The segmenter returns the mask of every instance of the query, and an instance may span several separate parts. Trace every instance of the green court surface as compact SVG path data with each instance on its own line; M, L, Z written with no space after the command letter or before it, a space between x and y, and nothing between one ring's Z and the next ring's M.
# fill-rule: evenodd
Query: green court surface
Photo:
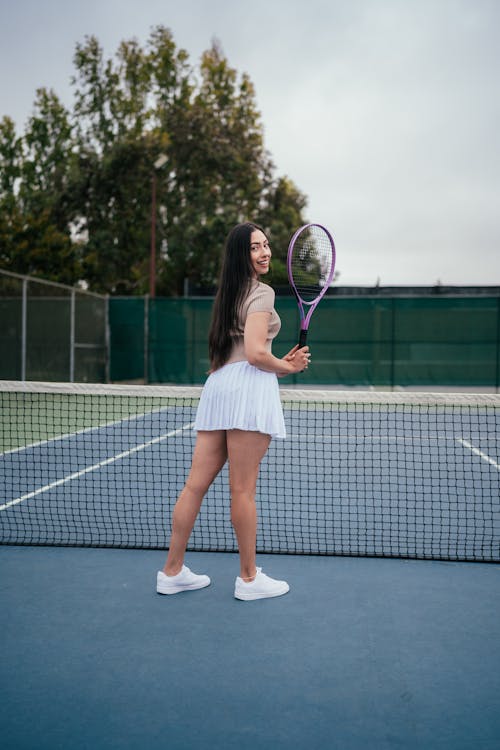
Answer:
M148 404L126 396L93 394L93 409L87 408L88 390L86 397L84 393L51 393L43 395L37 392L15 393L2 393L1 414L2 422L10 427L0 431L0 453L55 438L74 436L83 431L106 427L134 417L138 417L169 407L175 407L175 397L157 397ZM184 406L187 399L183 398Z

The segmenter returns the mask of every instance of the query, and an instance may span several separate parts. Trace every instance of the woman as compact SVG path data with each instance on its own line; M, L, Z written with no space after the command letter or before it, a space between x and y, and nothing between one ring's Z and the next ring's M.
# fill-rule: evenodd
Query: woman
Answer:
M299 372L307 368L310 357L308 347L295 347L281 359L271 354L271 344L282 324L274 308L274 291L259 280L268 272L271 254L268 238L260 227L249 222L233 227L226 241L219 287L215 300L209 337L210 373L202 392L195 422L197 434L190 473L174 509L169 553L163 570L157 573L157 592L163 594L172 594L182 591L202 588L210 584L209 576L193 574L184 564L185 550L204 496L228 459L231 497L231 519L238 543L240 562L240 575L236 578L235 597L243 601L283 595L290 589L286 582L273 580L256 567L256 543L257 521L255 494L260 463L273 437L285 438L286 434L278 386L277 377Z

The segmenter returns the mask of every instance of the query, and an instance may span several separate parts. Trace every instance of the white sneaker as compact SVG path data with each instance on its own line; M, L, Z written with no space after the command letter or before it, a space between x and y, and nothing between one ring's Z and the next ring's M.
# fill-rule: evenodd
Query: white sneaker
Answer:
M263 573L261 568L257 568L257 573L255 579L248 583L238 576L236 579L234 597L241 600L252 600L275 597L285 594L289 591L289 586L286 581L274 580Z
M211 584L210 578L206 575L199 575L195 574L187 567L184 564L180 573L174 576L168 576L162 571L157 572L157 593L169 595L184 591L200 589Z

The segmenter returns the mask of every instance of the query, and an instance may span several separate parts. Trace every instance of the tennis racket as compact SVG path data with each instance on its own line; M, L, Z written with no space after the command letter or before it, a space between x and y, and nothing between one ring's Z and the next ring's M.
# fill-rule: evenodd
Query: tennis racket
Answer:
M334 274L336 253L333 239L329 231L320 224L310 223L297 230L292 237L288 248L287 267L289 281L297 301L301 322L299 341L299 347L306 346L307 334L312 314L332 282Z

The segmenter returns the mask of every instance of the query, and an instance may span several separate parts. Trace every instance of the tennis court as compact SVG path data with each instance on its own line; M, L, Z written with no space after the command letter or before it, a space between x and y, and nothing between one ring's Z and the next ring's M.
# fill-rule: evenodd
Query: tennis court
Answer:
M171 508L183 483L193 443L192 425L198 389L5 383L2 387L2 496L0 503L3 673L2 732L8 747L239 748L498 748L500 744L500 578L500 526L500 396L485 395L282 392L289 438L274 442L263 467L259 488L259 562L271 575L291 582L289 596L244 605L231 596L238 565L223 474L211 489L192 537L188 563L196 572L207 572L214 582L207 590L160 598L154 591L155 572L163 565Z

